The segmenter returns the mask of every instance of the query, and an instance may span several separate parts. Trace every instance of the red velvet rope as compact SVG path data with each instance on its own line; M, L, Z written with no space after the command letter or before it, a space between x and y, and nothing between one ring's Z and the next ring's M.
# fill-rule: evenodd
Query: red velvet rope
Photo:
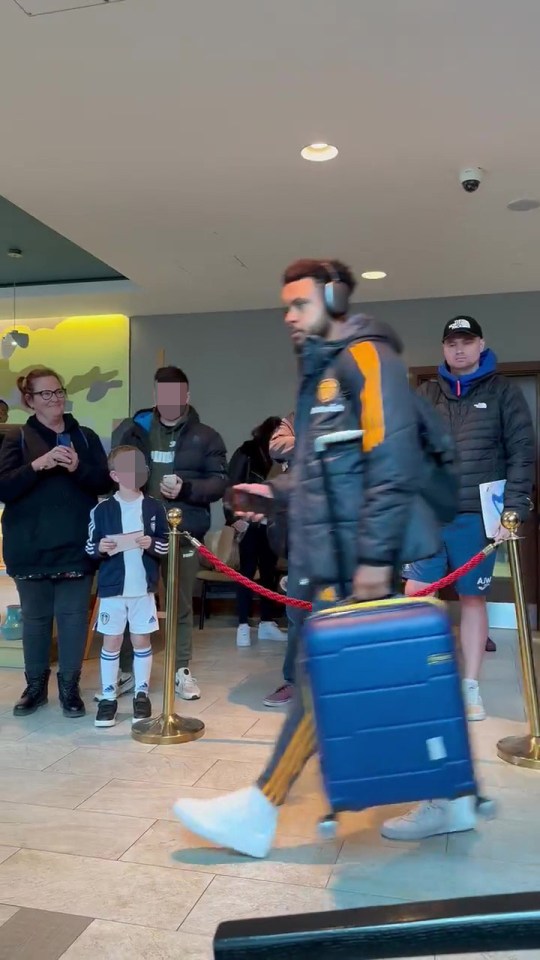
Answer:
M313 606L310 602L276 593L252 581L220 560L206 547L193 538L189 537L190 542L195 546L201 556L213 565L216 570L224 574L232 580L270 600L300 609L311 610ZM413 595L417 597L424 597L433 595L442 589L453 584L461 577L477 566L498 547L494 544L490 544L474 556L461 567L432 584L423 588Z

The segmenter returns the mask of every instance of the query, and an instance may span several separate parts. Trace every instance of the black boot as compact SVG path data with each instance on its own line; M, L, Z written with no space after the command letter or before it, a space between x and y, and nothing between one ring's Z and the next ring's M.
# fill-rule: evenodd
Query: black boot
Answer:
M80 671L68 673L58 673L58 681L59 697L63 710L64 717L75 718L82 717L86 714L85 706L81 698L79 686L80 676Z
M34 676L25 673L27 685L22 695L15 705L13 711L14 716L20 717L32 714L41 706L47 704L48 700L48 683L51 670L47 670Z

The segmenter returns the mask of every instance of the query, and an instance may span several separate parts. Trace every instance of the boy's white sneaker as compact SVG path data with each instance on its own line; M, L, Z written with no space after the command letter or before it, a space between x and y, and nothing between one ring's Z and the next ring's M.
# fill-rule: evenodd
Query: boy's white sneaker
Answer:
M270 802L258 787L252 786L217 798L207 799L178 799L173 808L176 817L189 831L220 847L231 850L255 858L265 858L272 847L277 827L278 811Z
M439 835L467 831L474 829L476 825L477 801L475 796L467 796L451 800L434 800L421 803L402 816L390 819L384 823L381 829L381 835L387 839L401 841L416 841Z

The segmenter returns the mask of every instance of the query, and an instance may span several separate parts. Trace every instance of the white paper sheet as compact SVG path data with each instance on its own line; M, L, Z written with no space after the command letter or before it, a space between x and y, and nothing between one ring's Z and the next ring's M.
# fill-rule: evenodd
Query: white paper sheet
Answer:
M504 505L504 493L506 480L498 480L488 483L480 484L479 487L483 519L486 535L489 539L493 539L496 535L500 525L500 520Z

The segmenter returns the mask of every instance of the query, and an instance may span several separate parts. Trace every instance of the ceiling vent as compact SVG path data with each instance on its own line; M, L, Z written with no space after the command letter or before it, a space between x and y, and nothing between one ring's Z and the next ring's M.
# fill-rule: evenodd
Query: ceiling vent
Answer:
M55 14L92 7L103 6L124 2L124 0L13 0L17 7L29 17L34 17Z

